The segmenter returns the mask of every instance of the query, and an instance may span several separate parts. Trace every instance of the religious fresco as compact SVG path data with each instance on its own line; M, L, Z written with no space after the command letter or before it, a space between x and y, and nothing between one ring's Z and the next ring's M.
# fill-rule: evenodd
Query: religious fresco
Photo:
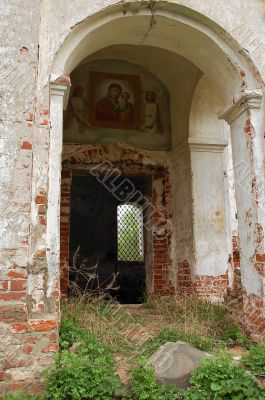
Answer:
M116 66L110 72L96 71L93 67L97 66L97 63L92 64L90 69L83 65L79 72L75 71L72 77L72 85L67 108L64 118L64 138L65 142L96 143L104 143L114 140L124 141L145 148L170 148L170 109L169 96L164 86L155 78L136 66L124 68L124 66L110 61L109 66ZM134 72L136 73L116 73L116 70Z
M141 108L140 93L140 81L139 76L133 75L111 74L91 71L90 74L90 110L89 115L92 126L117 128L118 129L140 129L140 112Z
M159 123L159 107L157 103L156 102L156 96L155 92L151 91L147 91L145 94L145 98L144 117L144 123L142 126L142 130L147 133L162 133L160 132Z

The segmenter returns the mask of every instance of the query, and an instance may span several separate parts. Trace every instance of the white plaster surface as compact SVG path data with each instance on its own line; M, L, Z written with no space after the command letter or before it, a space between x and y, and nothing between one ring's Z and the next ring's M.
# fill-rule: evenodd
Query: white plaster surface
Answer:
M194 216L194 232L195 254L195 267L197 275L202 275L217 276L225 274L227 267L227 261L228 257L226 235L225 195L224 190L224 157L223 152L226 145L217 142L217 145L207 145L202 138L200 142L196 140L196 144L190 142L191 156L192 183Z

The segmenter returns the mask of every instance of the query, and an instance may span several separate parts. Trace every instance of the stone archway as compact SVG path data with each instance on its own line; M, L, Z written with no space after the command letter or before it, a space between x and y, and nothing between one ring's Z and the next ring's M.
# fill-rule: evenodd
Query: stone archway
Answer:
M222 29L204 17L173 5L164 6L156 5L153 10L139 5L131 8L129 3L126 8L112 7L81 23L68 37L57 54L52 70L51 97L51 119L52 123L50 156L52 161L49 178L53 188L49 195L47 238L53 255L49 263L51 271L58 271L59 259L59 225L55 230L53 222L50 226L48 222L59 216L59 207L58 202L60 174L60 164L62 128L63 93L67 93L67 86L70 82L67 76L84 57L108 45L118 44L120 40L119 32L123 30L122 42L131 45L146 43L151 46L161 47L182 55L198 66L209 79L215 81L224 108L231 98L236 99L231 110L220 116L231 123L234 166L235 172L241 254L242 282L244 289L244 309L246 325L250 332L262 334L264 317L262 318L264 270L264 237L263 233L264 215L262 208L262 194L264 190L264 172L262 168L262 131L261 92L248 89L261 87L260 80L252 75L252 66L245 57L239 54L236 44L228 39L224 40ZM193 183L192 194L197 200L197 211L193 215L193 227L195 231L204 215L199 212L200 201L207 203L207 196L202 200L203 193L211 193L210 182L199 183L207 169L219 157L219 168L212 171L210 181L217 181L222 185L220 170L222 162L222 152L227 143L215 134L205 137L200 134L194 137L190 131L189 148L187 138L176 144L176 149L184 146L191 156L191 170L194 169L198 179L197 183ZM218 287L227 284L224 267L210 275L211 265L216 261L202 254L200 268L198 263L200 243L211 238L213 233L217 238L218 233L214 227L207 239L199 237L202 232L199 228L195 237L195 255L190 273L195 287L205 287L205 291L200 289L203 295L207 293L213 296L218 292ZM242 171L238 172L237 166L246 160L249 173L248 180L250 190L242 193L240 183ZM213 203L217 207L215 213L217 224L221 214L225 212L224 203L220 205L220 198L214 193L215 199ZM225 244L220 254L223 265L227 254ZM209 64L206 53L215 55L215 60ZM211 112L217 113L221 111L209 108L206 113L206 121ZM130 28L132 25L137 33L132 37ZM149 20L149 30L145 33L144 28ZM216 240L220 242L226 238L222 235ZM204 47L205 51L201 54L200 47ZM200 169L202 158L205 165ZM181 36L179 42L173 39Z
M262 205L264 189L264 172L262 168L262 117L261 106L262 100L260 80L252 74L252 65L244 54L239 54L237 46L225 32L226 40L223 39L224 33L222 29L203 16L173 4L163 5L158 4L151 10L147 7L129 3L123 7L112 7L79 24L68 37L57 54L52 70L51 99L51 114L52 124L51 137L56 138L51 148L54 170L50 167L50 180L58 187L59 178L60 153L57 148L61 148L62 125L63 93L67 91L68 80L67 76L84 57L104 47L121 43L119 32L123 31L122 42L129 45L142 44L159 47L178 53L192 61L211 80L215 82L224 108L234 98L235 103L230 110L223 114L218 110L207 110L209 116L211 112L218 113L231 124L232 132L233 159L235 172L241 254L242 282L244 289L244 305L245 323L250 332L262 334L264 318L262 312L264 293L263 287L264 277L264 238L263 232L264 222L264 209ZM193 228L198 227L198 223L203 216L198 207L204 193L205 202L210 194L215 206L221 208L220 213L224 212L224 204L220 204L220 198L205 184L197 184L206 171L218 156L221 164L222 151L226 144L223 138L218 138L215 134L205 137L199 134L195 137L191 136L189 140L189 148L184 144L191 157L191 168L196 170L198 182L192 186L193 199L197 198L198 206L193 219ZM221 267L219 275L213 274L217 279L214 284L209 272L204 273L204 267L198 265L200 243L206 239L200 237L201 233L200 228L194 238L195 253L194 268L190 273L196 288L197 277L199 287L206 287L209 293L214 296L215 288L211 294L211 288L222 286L226 277ZM49 217L59 216L58 199L59 188L50 192L48 214L48 239L53 249L53 259L50 264L53 271L58 269L58 240L49 240ZM241 190L242 172L238 166L247 159L247 170L248 190ZM221 183L220 168L212 170L210 180ZM205 271L210 271L212 259L202 254L201 262L208 266ZM220 258L224 264L225 244ZM207 59L207 54L212 59L210 64ZM216 215L216 222L220 218L220 214ZM136 34L132 35L131 26ZM182 37L178 42L175 37ZM176 148L180 148L178 142Z

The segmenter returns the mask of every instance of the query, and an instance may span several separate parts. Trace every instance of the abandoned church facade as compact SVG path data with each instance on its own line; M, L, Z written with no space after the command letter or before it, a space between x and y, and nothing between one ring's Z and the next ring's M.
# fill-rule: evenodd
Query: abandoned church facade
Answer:
M0 306L0 392L21 388L26 384L38 385L41 372L50 364L57 349L61 299L71 294L73 288L86 289L85 275L93 289L108 288L110 295L122 303L140 303L146 295L157 294L194 293L215 302L223 302L241 321L247 331L257 340L265 336L265 205L264 135L265 25L264 0L203 1L187 0L151 1L81 0L65 1L35 0L29 8L26 0L4 1L1 7L3 34L2 38L0 116L1 135ZM97 283L89 272L96 265Z

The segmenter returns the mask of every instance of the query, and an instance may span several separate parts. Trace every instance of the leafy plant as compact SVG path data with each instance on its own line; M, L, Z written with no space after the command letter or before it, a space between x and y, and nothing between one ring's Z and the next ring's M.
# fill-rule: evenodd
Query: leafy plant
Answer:
M113 398L113 395L120 395L124 393L119 377L116 374L116 370L114 362L108 351L97 341L93 337L89 332L82 331L78 326L74 326L74 331L72 337L67 330L72 326L72 321L65 321L63 326L61 327L63 348L67 348L56 355L55 366L48 370L46 376L47 380L46 397L47 400L82 400L80 399L92 400L96 399L109 400ZM71 352L67 349L77 339L79 344L76 348L76 352Z
M243 360L244 364L250 369L253 374L257 375L261 375L265 376L265 343L261 343L260 345L254 346L251 347L249 353Z
M81 329L79 325L75 320L63 318L61 322L60 330L59 343L61 349L69 349L74 343L82 341L84 339L85 335L84 331Z
M157 384L153 366L146 364L146 359L141 359L138 366L131 371L130 388L134 399L141 400L173 400L182 399L183 394L184 392L180 389L176 388L176 386L159 384Z
M247 347L247 348L251 346L251 341L246 335L242 333L238 327L234 325L231 325L222 332L220 336L221 340L225 341L226 343L243 345L243 346Z
M234 363L230 356L222 356L218 358L212 358L204 360L201 367L195 371L191 378L190 383L194 385L193 388L189 389L184 400L264 400L265 390L260 388L256 383L251 375L241 367Z

